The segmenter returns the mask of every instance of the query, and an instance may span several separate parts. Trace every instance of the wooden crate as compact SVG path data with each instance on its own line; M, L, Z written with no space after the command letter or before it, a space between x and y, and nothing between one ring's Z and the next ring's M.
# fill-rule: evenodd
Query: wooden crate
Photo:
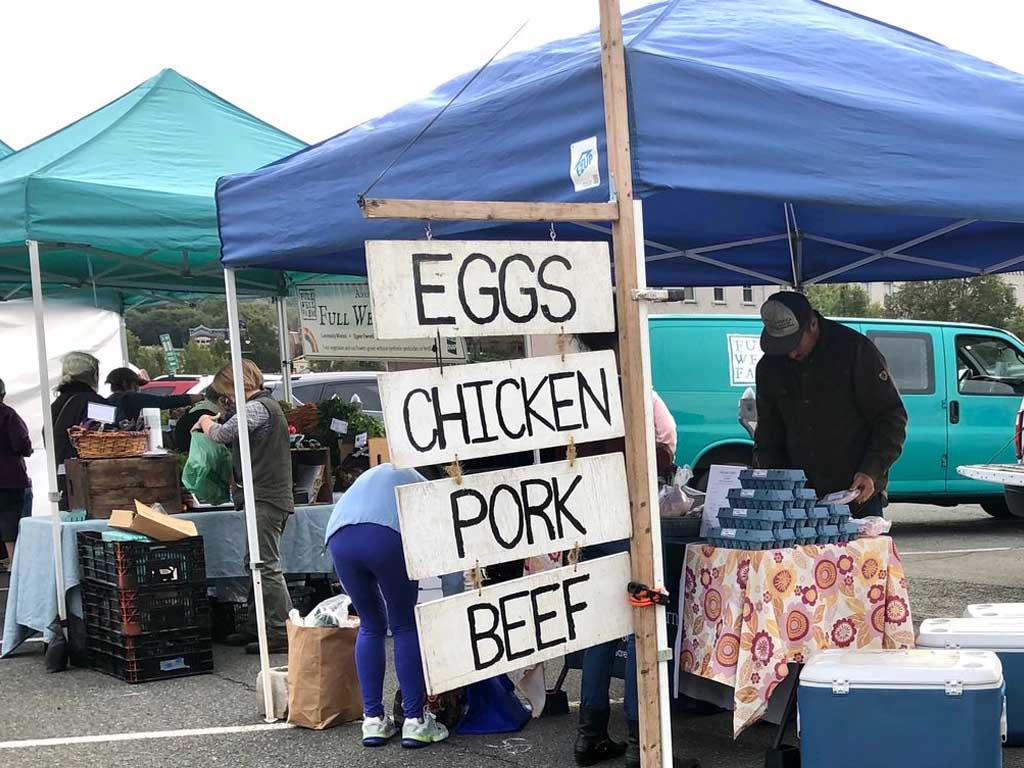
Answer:
M380 464L390 462L390 455L386 437L372 437L368 439L369 462L370 468Z
M82 460L72 458L65 463L69 509L85 509L89 518L108 519L113 509L134 509L134 501L138 500L150 506L159 502L167 513L178 513L182 511L182 500L179 463L174 455L135 458Z

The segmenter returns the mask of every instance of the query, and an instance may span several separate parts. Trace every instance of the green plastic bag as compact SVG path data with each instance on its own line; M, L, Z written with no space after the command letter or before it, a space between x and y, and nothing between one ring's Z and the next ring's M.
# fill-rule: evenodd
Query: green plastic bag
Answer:
M230 500L229 488L232 476L232 456L226 447L211 440L203 433L197 432L192 437L188 458L182 471L182 483L185 488L196 496L201 502L213 505L222 505Z

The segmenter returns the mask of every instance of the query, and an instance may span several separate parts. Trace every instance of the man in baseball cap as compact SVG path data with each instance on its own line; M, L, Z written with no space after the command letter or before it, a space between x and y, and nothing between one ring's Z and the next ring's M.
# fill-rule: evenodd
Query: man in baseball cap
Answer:
M880 515L887 502L885 494L889 470L901 454L906 432L907 415L882 354L868 338L842 324L821 317L801 293L785 291L771 296L760 309L764 328L760 339L764 356L756 370L757 424L755 435L755 464L762 468L803 468L809 484L821 496L846 489L852 493L854 516Z

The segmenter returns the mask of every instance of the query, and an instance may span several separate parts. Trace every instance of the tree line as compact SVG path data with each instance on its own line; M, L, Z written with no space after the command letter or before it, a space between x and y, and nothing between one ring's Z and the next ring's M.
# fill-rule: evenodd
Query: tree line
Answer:
M996 275L987 275L967 278L903 283L886 300L884 305L872 303L868 293L862 286L855 284L812 285L805 288L808 299L823 315L833 317L880 317L896 319L974 323L1005 329L1021 337L1024 330L1024 311L1018 304L1012 287Z

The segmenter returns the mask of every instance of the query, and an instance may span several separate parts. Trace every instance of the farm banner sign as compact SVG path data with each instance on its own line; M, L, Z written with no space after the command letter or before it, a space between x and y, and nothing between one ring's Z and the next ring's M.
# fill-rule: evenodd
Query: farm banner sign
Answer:
M596 242L546 241L531 242L426 240L422 241L366 241L366 263L378 338L434 338L438 335L485 336L574 333L612 331L615 325L608 243Z
M380 341L375 335L374 314L371 307L368 286L364 283L318 283L299 286L295 290L299 311L303 352L307 359L333 359L431 361L436 359L435 347L438 339L409 338ZM467 358L462 340L442 334L440 340L440 349L443 362L463 362Z

